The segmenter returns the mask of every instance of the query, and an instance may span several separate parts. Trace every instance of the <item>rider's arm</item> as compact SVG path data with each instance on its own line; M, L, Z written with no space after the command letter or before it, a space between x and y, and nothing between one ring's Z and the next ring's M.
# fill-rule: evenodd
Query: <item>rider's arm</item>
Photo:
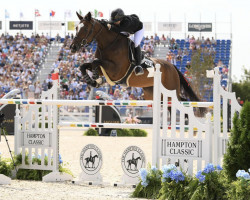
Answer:
M111 24L111 26L110 30L118 33L123 32L129 32L130 34L131 30L131 24L129 19L125 19L121 21L120 25Z

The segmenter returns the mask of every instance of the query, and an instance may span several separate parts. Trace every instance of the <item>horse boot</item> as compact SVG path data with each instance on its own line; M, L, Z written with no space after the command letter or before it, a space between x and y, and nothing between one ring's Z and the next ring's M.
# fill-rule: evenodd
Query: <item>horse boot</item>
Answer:
M144 70L143 69L140 65L141 64L142 56L140 45L139 46L135 48L135 57L136 65L134 69L135 75L137 76L142 75L144 74Z

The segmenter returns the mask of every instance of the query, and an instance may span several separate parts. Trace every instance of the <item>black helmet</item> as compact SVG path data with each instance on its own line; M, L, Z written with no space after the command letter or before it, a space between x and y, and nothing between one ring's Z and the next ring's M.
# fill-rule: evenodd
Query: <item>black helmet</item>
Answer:
M113 11L112 10L110 22L116 22L122 20L122 19L124 16L124 11L121 9L119 8L117 9Z

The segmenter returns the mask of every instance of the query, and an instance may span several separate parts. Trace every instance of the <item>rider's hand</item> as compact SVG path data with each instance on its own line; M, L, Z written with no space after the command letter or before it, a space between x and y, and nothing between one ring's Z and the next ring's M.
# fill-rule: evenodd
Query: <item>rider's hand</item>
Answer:
M110 30L111 28L111 24L107 24L108 29Z

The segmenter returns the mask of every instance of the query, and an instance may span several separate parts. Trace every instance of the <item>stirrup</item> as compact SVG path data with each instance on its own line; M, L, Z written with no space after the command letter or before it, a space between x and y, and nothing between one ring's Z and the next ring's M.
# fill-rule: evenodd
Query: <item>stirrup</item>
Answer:
M136 76L143 75L144 73L144 72L143 68L139 65L137 66L135 66L134 71Z

